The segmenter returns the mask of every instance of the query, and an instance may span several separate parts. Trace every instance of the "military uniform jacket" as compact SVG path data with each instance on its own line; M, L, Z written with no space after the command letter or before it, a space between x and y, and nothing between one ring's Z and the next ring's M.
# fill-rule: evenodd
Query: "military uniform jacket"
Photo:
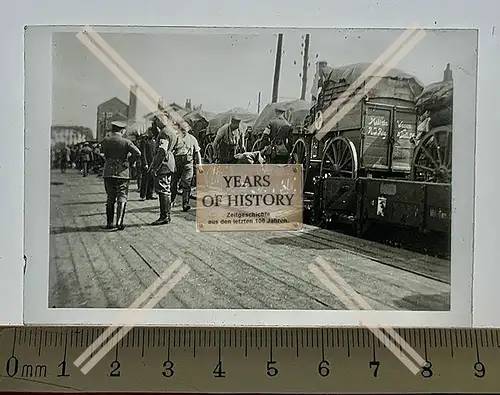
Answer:
M175 172L175 157L183 150L184 144L183 140L178 135L175 131L164 128L159 134L157 138L156 153L151 167L151 171L159 175L170 174Z
M130 179L129 159L128 157L130 153L133 160L140 157L141 153L139 149L129 140L117 134L111 134L103 139L101 144L103 153L105 158L105 163L103 171L103 178L109 178Z

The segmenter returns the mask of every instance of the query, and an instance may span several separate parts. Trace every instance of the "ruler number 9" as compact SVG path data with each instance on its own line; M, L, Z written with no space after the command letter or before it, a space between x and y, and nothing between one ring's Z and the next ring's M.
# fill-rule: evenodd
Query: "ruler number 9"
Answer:
M484 364L481 362L479 361L474 364L474 368L475 374L474 372L475 377L479 378L483 378L485 376L486 372L486 370Z

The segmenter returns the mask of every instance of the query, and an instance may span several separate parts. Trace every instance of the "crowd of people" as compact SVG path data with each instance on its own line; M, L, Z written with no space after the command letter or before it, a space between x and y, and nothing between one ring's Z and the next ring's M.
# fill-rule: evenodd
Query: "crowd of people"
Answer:
M73 146L65 146L58 153L58 159L62 173L69 167L78 169L85 178L91 171L103 178L107 196L106 209L106 229L123 230L129 190L130 181L136 178L141 200L159 200L159 217L151 225L164 225L170 223L172 204L180 194L182 198L182 210L186 212L191 209L190 200L195 166L202 163L201 149L197 139L194 135L182 129L178 131L166 126L159 117L154 117L148 130L134 142L124 136L127 123L119 121L112 122L110 133L99 143L91 144L87 142ZM217 131L213 144L216 154L216 164L287 163L292 141L292 127L284 117L285 109L279 106L276 110L276 118L272 120L258 140L256 152L242 152L240 141L242 137L239 128L241 120L236 114Z

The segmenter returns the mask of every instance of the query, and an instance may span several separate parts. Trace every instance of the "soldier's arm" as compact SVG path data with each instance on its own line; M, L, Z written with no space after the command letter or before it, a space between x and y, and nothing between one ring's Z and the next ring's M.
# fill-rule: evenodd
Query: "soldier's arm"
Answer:
M202 164L201 150L198 142L196 138L193 135L194 143L194 151L196 159L196 162L194 163L201 164Z
M153 174L157 172L165 159L168 151L169 145L169 140L165 137L167 136L162 136L159 141L159 146L156 152L151 165L150 170Z
M131 141L129 141L128 147L129 153L130 153L133 160L136 160L140 158L141 156L141 152L137 146Z
M222 139L224 132L223 127L222 127L220 128L219 128L216 134L216 136L213 142L213 146L216 147L217 147Z

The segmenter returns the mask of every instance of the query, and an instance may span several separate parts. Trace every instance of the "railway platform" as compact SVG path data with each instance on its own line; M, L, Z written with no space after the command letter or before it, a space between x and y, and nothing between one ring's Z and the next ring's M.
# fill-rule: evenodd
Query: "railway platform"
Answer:
M63 174L53 169L51 181L51 204L49 306L65 308L126 308L166 269L169 263L180 256L192 271L158 304L159 308L264 309L344 309L342 303L323 286L307 268L319 256L329 261L337 272L376 309L388 310L441 311L450 309L450 261L420 254L310 226L299 232L268 232L200 233L195 230L195 211L184 213L179 206L173 208L171 224L164 226L149 226L158 216L158 201L140 201L135 184L131 184L124 231L103 230L106 197L102 179L92 174L85 178L74 169Z

